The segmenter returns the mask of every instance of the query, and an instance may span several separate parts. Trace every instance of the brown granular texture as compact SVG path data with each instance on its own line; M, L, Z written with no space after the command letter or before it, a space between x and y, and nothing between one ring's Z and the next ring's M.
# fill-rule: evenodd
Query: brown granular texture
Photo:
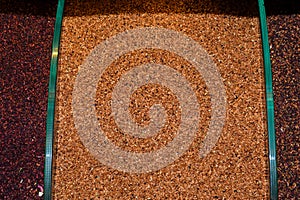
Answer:
M102 76L104 81L100 81L97 92L97 102L99 102L96 107L102 129L106 132L108 138L117 145L125 149L140 152L144 152L156 150L165 145L173 139L174 134L177 130L180 122L180 116L181 112L179 107L179 103L172 91L158 85L150 85L140 88L133 94L130 108L132 111L132 116L136 121L142 125L149 124L149 114L147 114L151 105L161 102L167 112L168 119L166 124L155 137L144 139L142 139L121 134L111 115L110 102L112 96L111 94L120 77L127 71L128 71L134 67L154 61L156 58L158 64L164 64L176 69L182 73L186 74L186 78L193 84L192 87L196 92L201 105L201 120L199 122L200 129L206 130L208 126L209 115L207 118L203 113L210 108L209 97L206 95L208 92L203 81L201 81L201 76L194 67L185 60L177 56L173 53L160 50L140 50L121 56L117 61L112 64L113 66L124 65L123 69L118 71L117 76L114 72L115 67L109 68ZM107 82L114 83L108 85Z
M300 91L299 85L300 83L300 14L295 14L291 15L276 15L268 17L268 24L272 66L275 109L275 120L276 134L277 150L278 172L278 179L279 199L299 199L300 189L299 183L300 167L299 157L300 153Z
M38 185L43 186L44 151L45 145L46 126L47 92L52 39L55 19L51 10L56 10L56 3L46 1L39 5L45 5L38 7L31 1L23 1L18 4L17 1L1 1L0 14L0 123L0 199L8 200L23 199L33 200L42 198L38 196L39 189Z
M259 23L258 18L243 17L221 14L217 12L187 12L186 1L181 1L158 12L160 4L154 4L158 1L141 1L142 3L118 6L119 1L115 1L116 6L110 6L106 13L101 12L101 5L81 2L85 7L84 11L78 6L79 2L68 2L66 9L66 16L63 22L57 96L56 129L55 147L56 151L54 174L54 199L239 199L269 199L267 141L262 56ZM118 76L125 74L126 70L144 62L162 63L173 68L193 84L199 88L195 90L198 102L202 102L200 107L204 122L199 122L203 127L199 129L190 147L179 159L167 166L157 171L139 174L119 171L103 164L92 155L82 141L75 127L72 104L75 80L84 61L94 48L108 38L125 31L143 27L161 27L183 33L199 43L209 54L218 68L226 89L227 106L226 121L222 134L213 150L205 158L199 157L199 150L207 129L211 114L210 97L204 81L198 73L192 73L193 66L172 53L157 50L145 49L134 51L119 57L104 71L97 86L95 101L98 122L108 120L100 126L108 132L106 136L117 146L123 149L141 152L151 151L162 146L174 137L172 132L180 122L177 115L181 113L173 110L177 108L177 101L171 90L157 85L148 85L141 87L131 96L130 111L134 119L142 124L147 122L147 108L142 108L157 102L161 102L171 116L166 120L174 127L169 127L163 135L164 139L159 139L160 133L156 135L157 146L153 146L144 141L140 142L129 135L124 137L115 125L113 119L109 119L111 110L109 100L112 84L118 81ZM138 9L142 4L144 12L131 12L132 7ZM157 90L157 96L152 96L153 90ZM188 66L181 70L180 64ZM209 4L202 9L211 9ZM83 13L93 13L88 16ZM134 107L135 103L142 104ZM137 113L140 109L142 113ZM140 147L145 144L145 148Z

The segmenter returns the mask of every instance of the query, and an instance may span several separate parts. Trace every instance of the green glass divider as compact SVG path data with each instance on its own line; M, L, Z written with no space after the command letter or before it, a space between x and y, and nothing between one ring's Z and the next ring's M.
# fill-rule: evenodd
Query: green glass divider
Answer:
M58 56L60 40L60 36L62 23L62 19L64 7L64 0L59 0L58 3L54 30L54 34L52 46L52 54L50 66L50 73L48 91L48 99L47 114L46 137L45 157L44 174L44 200L51 200L52 196L52 174L53 152L54 126L55 108L56 86L57 74Z
M272 78L271 62L270 57L270 52L268 38L268 32L266 14L264 3L264 0L258 0L259 11L260 19L261 32L263 52L264 68L265 79L266 95L267 117L268 134L269 156L269 162L270 184L270 200L277 200L278 196L277 175L276 152L275 126L274 123L274 101L273 97Z

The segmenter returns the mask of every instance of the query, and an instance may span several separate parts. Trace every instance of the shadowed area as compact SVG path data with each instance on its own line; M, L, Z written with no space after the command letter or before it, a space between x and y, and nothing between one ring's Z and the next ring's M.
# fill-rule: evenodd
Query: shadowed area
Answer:
M35 15L50 16L55 17L56 10L56 6L58 1L54 0L42 0L44 1L36 0L1 0L0 3L0 13L12 13L22 15Z
M251 17L258 16L257 0L179 0L181 1L173 0L107 0L103 1L97 0L88 0L84 1L74 0L67 0L65 3L65 8L74 12L65 12L71 16L82 16L100 14L115 14L131 12L132 13L209 13L231 15L246 16ZM56 5L57 1L45 0L46 1L34 0L24 0L26 1L18 0L0 0L0 13L7 13L24 14L50 16L55 17ZM264 0L268 15L275 15L282 14L286 15L300 13L300 0ZM91 9L91 7L96 8L98 9Z
M273 15L288 15L300 13L300 1L298 0L265 0L265 4L266 10L268 16Z
M65 9L73 11L67 13L72 16L80 16L100 14L117 14L130 12L131 13L209 13L233 15L250 16L258 16L257 5L257 1L249 0L225 0L227 1L219 0L179 0L181 1L173 0L104 0L106 1L93 0L81 1L70 0L66 2ZM53 7L49 6L49 4L55 5L54 1L46 0L48 1L30 0L25 1L17 0L9 0L7 1L1 1L1 12L7 13L12 12L20 14L49 15L54 16L53 12ZM24 7L28 7L25 10Z

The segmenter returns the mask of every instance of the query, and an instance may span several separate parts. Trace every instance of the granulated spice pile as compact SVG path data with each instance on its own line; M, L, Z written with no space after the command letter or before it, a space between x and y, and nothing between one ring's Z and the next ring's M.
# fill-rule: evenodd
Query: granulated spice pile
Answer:
M261 199L267 199L269 195L268 172L267 141L262 56L259 23L258 17L245 17L206 12L189 12L184 2L173 3L150 1L123 7L111 6L104 14L101 10L105 5L89 6L85 1L85 12L91 15L82 15L79 2L73 2L66 5L61 42L57 96L54 181L54 199ZM126 91L113 92L120 82L131 86L143 79L139 76L130 79L132 71L148 63L157 66L163 65L180 74L167 79L176 86L176 78L183 76L189 83L199 105L198 111L200 118L195 136L188 148L179 158L156 171L151 171L151 163L144 163L149 171L140 173L129 172L140 169L125 161L119 169L112 167L117 165L111 156L112 161L98 159L95 141L112 144L123 151L141 153L152 152L165 147L178 136L178 131L183 120L184 107L179 103L181 99L176 92L176 88L171 89L158 83L145 85L137 88L130 97L128 111L132 117L132 121L143 126L150 124L151 108L152 104L161 104L165 111L165 125L154 135L145 139L123 131L118 125L114 116L118 114L112 105L115 97L126 95ZM93 55L89 54L99 45L111 44L111 38L128 30L134 31L145 27L149 27L172 31L184 35L203 47L212 61L208 63L204 54L196 54L203 57L203 65L210 68L214 63L220 74L220 79L224 85L226 100L225 124L217 142L206 156L201 157L199 152L214 115L213 102L219 96L210 94L212 90L218 91L222 89L208 87L207 77L200 73L192 61L187 60L173 52L162 49L145 48L132 50L119 56L102 72L96 75L99 63L112 59L109 53L115 54L125 41L120 41L120 45L113 48L109 46L95 50ZM79 119L82 100L73 96L80 95L80 91L85 95L85 88L96 95L89 103L95 111L95 116L87 114ZM88 125L99 124L108 142L100 141L100 134L94 135L90 132L95 130ZM164 44L168 38L163 35L156 37L145 32L141 37L158 40L156 45ZM79 71L91 66L92 73L85 78ZM155 162L160 163L169 158L165 156L156 158ZM74 89L76 84L84 84L83 90ZM99 78L96 87L88 84ZM181 44L178 40L174 40L174 49ZM102 60L99 56L99 52L107 52ZM202 10L210 9L209 5L202 4ZM85 137L81 136L83 127L87 129ZM150 66L146 71L150 73L155 73ZM138 9L133 12L132 8L138 8L143 6L143 11ZM165 79L160 74L156 74L159 80ZM145 74L145 79L156 77ZM103 156L112 154L115 152L105 152ZM159 12L161 6L165 6L163 12ZM135 38L137 44L143 39ZM82 113L88 113L90 109L86 109ZM76 82L79 76L82 82ZM207 68L208 73L213 71Z
M275 120L277 144L278 176L279 199L297 199L299 196L299 170L300 128L299 124L300 118L300 91L299 87L300 79L300 14L292 14L288 15L273 15L268 17L268 23L270 43L270 49L272 65L275 109ZM268 10L267 6L267 11L272 12L272 10Z
M0 195L0 199L27 199L29 200L40 199L39 194L43 186L43 174L46 127L47 93L49 74L49 69L51 54L51 46L55 19L54 15L56 8L56 3L44 1L40 3L33 1L20 2L0 1L0 110Z

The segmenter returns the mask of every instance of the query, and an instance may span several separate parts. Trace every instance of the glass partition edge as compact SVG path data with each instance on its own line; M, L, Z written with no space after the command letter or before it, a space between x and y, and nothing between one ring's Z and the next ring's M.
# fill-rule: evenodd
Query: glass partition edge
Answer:
M48 103L47 110L46 141L45 154L44 177L44 200L51 200L52 196L52 174L53 152L54 126L55 114L55 108L56 86L57 75L58 57L59 47L63 13L64 7L64 0L59 0L58 3L54 31L54 35L52 45L52 54L50 66L50 73L48 91Z
M270 56L270 52L268 38L268 32L266 14L264 0L258 0L259 11L260 21L261 33L263 53L264 67L265 84L267 115L268 140L269 150L269 156L270 190L270 200L277 200L278 196L277 175L276 152L275 126L274 123L274 101L273 97L272 76L271 63Z

